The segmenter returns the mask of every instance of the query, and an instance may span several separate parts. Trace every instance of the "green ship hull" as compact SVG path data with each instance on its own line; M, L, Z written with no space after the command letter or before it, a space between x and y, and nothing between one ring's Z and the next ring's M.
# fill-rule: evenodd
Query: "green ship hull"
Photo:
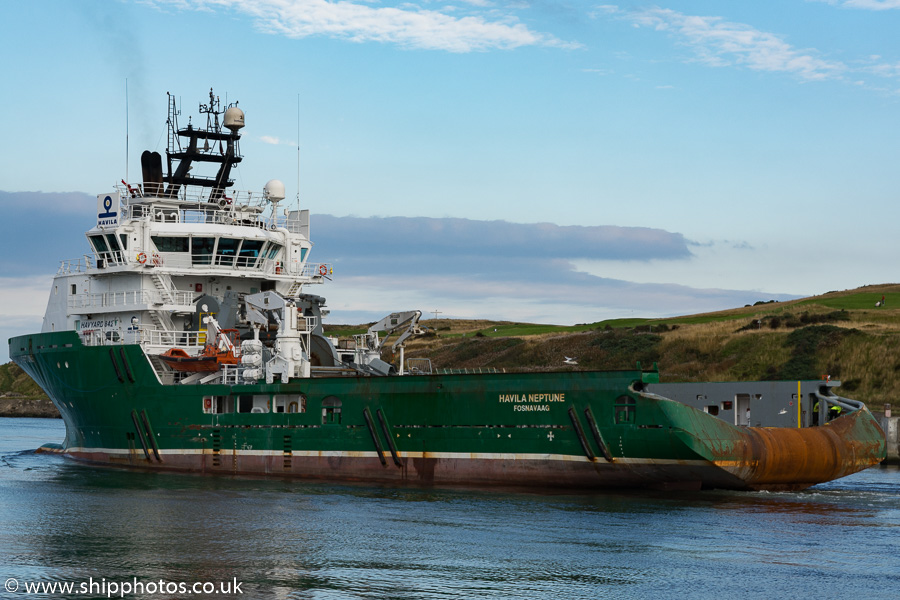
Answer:
M585 371L368 377L363 375L303 378L288 383L168 385L161 383L139 344L85 346L75 331L20 336L10 339L10 357L41 385L58 408L66 424L66 440L54 451L90 463L160 470L342 480L401 484L495 486L574 489L644 488L800 489L859 471L884 460L886 448L883 432L864 406L820 427L796 428L737 427L691 406L645 392L645 386L659 381L657 371Z

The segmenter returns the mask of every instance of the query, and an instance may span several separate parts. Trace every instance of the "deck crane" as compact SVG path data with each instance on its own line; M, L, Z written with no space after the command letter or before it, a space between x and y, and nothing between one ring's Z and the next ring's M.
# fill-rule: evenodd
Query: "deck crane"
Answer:
M418 310L392 313L369 327L367 333L360 336L364 344L358 344L370 353L380 354L381 350L391 335L399 331L402 332L391 347L393 353L400 349L400 375L404 375L404 344L412 335L420 335L425 332L419 327L418 323L422 313ZM384 338L379 337L381 332L387 333Z
M242 345L242 363L246 367L244 371L244 380L254 381L264 376L267 383L272 384L277 374L282 383L286 383L293 377L310 377L310 363L308 351L310 344L310 333L312 326L309 318L304 316L292 302L271 291L247 295L244 299L246 307L246 316L254 331L254 339L244 341ZM278 324L278 331L272 351L273 357L265 363L264 371L262 367L262 344L259 340L259 330L268 326L270 316Z

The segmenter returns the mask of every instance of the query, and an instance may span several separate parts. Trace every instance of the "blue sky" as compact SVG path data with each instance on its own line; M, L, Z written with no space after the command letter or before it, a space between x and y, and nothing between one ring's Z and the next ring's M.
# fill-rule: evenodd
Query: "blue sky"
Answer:
M194 114L211 86L223 100L238 100L247 115L236 188L258 190L272 177L284 180L288 194L312 211L313 260L335 262L336 282L315 292L328 296L334 322L359 322L399 309L439 310L446 316L576 323L625 316L662 316L733 307L745 303L897 281L896 197L900 102L900 0L740 0L597 3L556 0L454 0L417 2L294 0L39 0L5 4L1 54L5 122L0 143L0 197L5 214L0 280L0 328L4 337L38 329L50 279L60 259L82 255L94 197L126 175L126 79L128 88L129 178L138 180L140 151L165 149L166 91L181 99L182 119Z

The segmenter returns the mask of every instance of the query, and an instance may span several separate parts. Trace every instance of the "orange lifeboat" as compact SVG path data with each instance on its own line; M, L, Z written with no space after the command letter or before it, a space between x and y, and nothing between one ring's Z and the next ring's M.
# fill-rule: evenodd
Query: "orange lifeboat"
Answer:
M180 348L171 348L164 353L159 355L160 359L176 371L187 372L214 372L220 369L220 365L226 364L233 365L239 364L240 359L231 348L236 348L239 332L235 329L225 329L219 331L217 338L225 337L229 343L225 344L209 342L198 356L191 356L184 350Z

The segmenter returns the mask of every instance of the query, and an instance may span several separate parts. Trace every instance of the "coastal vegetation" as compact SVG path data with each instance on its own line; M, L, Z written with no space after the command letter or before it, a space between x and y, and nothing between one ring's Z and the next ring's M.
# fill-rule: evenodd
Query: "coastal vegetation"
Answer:
M432 333L407 344L406 357L431 357L434 368L491 368L511 370L602 369L632 369L639 360L644 367L657 363L662 381L790 380L829 377L843 383L837 391L880 409L900 393L900 285L878 285L786 302L761 301L752 305L718 312L661 319L620 319L567 327L501 322L441 319L424 321ZM566 357L577 358L577 366L563 364Z
M47 396L31 378L15 364L11 362L0 366L0 416L45 417L53 417L58 416L58 412Z

